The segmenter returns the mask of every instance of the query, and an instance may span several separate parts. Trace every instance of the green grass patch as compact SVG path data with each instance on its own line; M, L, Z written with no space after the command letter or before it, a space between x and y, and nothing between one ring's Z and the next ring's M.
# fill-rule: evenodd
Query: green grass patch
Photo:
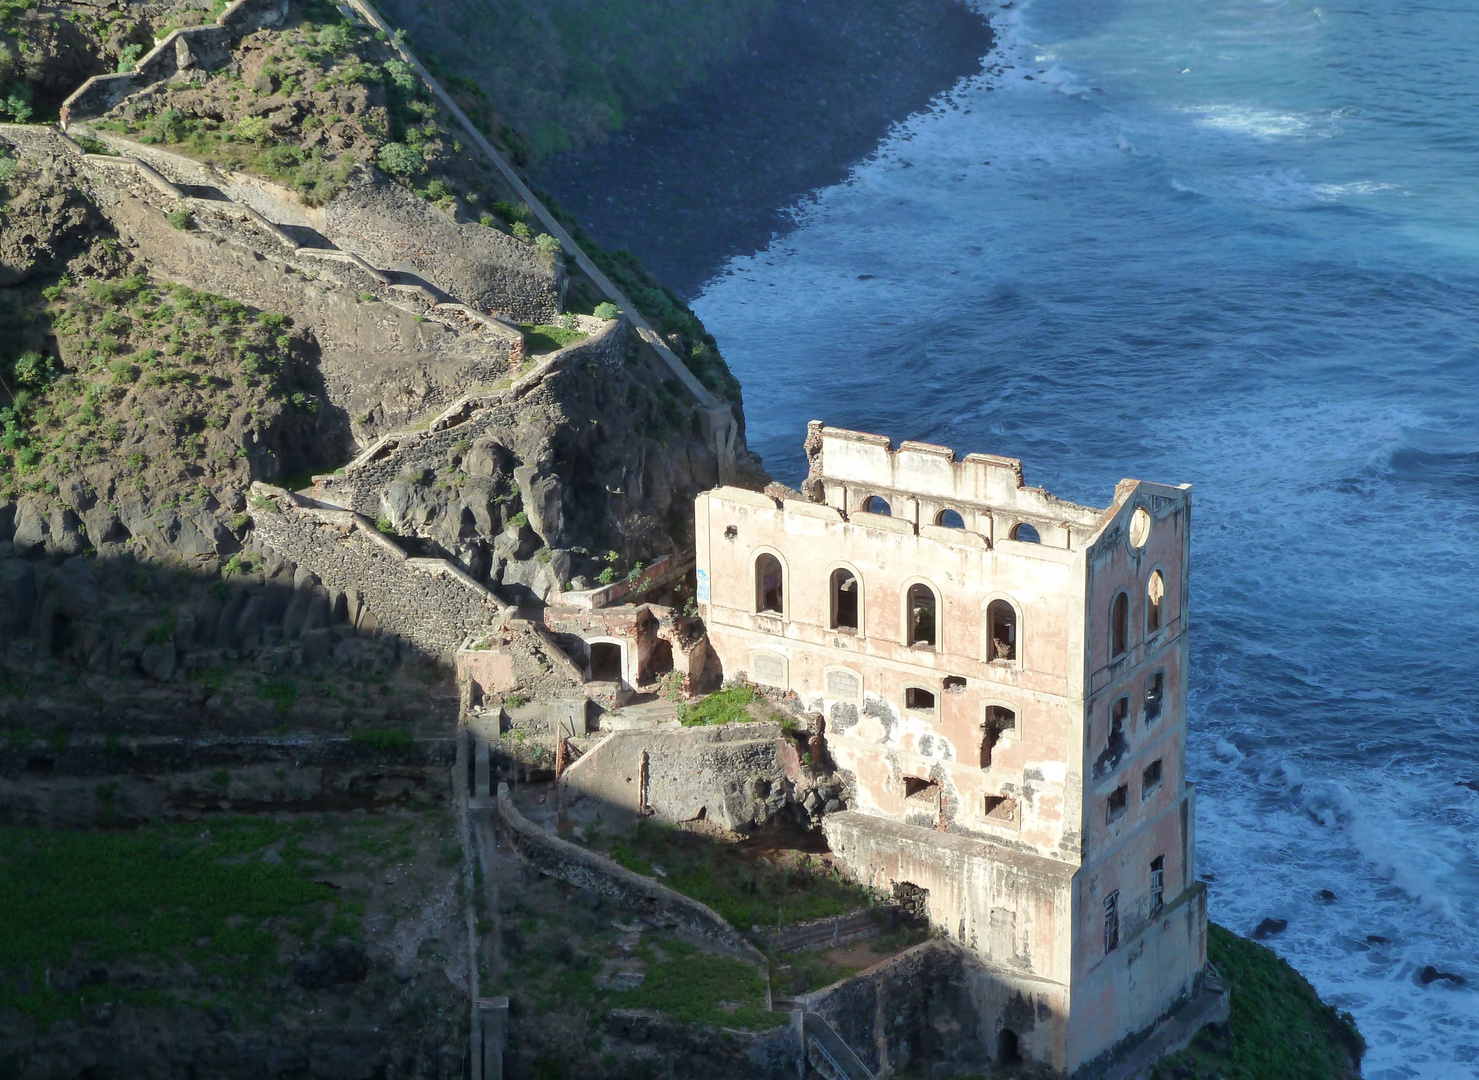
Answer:
M691 833L640 819L628 833L612 839L607 854L629 870L657 879L655 866L664 869L663 883L713 908L740 931L747 931L752 926L771 927L844 914L874 905L874 898L867 890L806 854L770 852L767 864L750 858L741 850Z
M645 981L639 989L611 993L612 1003L625 1008L655 1009L683 1023L762 1029L789 1022L789 1015L765 1010L765 979L754 967L736 960L699 951L695 946L676 938L665 938L660 942L661 958L657 949L649 947L638 950L648 961Z
M530 355L544 354L556 351L588 337L584 332L555 325L520 324L520 328L523 333L526 352Z
M1204 1033L1186 1050L1160 1063L1154 1075L1159 1080L1175 1077L1204 1080L1217 1076L1225 1080L1356 1080L1360 1073L1350 1063L1358 1063L1366 1047L1352 1017L1323 1002L1307 981L1273 951L1217 925L1208 924L1208 956L1228 984L1231 993L1230 1050Z
M381 751L402 750L410 748L414 741L411 732L403 729L366 729L354 731L350 736L351 742L368 746Z
M700 702L691 706L680 706L679 719L683 726L708 726L750 721L754 719L748 711L750 706L761 701L761 695L753 688L744 684L735 684L709 695Z
M43 1021L77 1015L80 1001L129 998L128 988L89 980L95 968L122 961L156 961L172 967L187 962L206 979L215 976L238 988L283 970L276 958L280 931L305 936L323 919L323 903L334 900L335 893L294 873L293 826L262 819L210 818L188 824L146 827L133 831L49 831L32 828L0 828L0 1004ZM274 866L255 857L263 847L284 840L284 862Z

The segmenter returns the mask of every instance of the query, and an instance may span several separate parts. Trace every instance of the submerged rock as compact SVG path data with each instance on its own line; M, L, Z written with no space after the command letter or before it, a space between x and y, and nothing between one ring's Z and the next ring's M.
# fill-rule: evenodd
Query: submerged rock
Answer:
M1254 940L1263 940L1283 932L1287 927L1289 920L1269 918L1265 918L1260 922L1251 935Z

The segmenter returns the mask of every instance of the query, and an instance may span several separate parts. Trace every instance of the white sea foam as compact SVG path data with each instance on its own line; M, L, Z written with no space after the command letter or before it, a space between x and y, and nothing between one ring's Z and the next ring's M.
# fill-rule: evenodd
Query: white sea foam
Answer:
M1180 110L1195 116L1198 125L1206 128L1265 138L1276 138L1317 135L1325 138L1337 132L1332 118L1253 106L1225 104L1185 105Z

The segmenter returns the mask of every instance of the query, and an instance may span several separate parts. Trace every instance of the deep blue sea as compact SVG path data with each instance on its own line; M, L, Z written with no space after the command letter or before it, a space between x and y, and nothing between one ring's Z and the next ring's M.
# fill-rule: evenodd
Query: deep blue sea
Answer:
M1001 36L985 75L962 84L898 128L846 181L796 208L797 227L759 254L730 261L694 303L745 386L750 442L779 478L800 480L807 419L1023 458L1027 480L1073 500L1104 506L1122 476L1194 485L1190 774L1199 788L1198 872L1209 881L1213 918L1246 934L1268 915L1289 923L1270 943L1332 1001L1354 1012L1370 1044L1366 1077L1479 1077L1479 792L1458 783L1479 780L1479 42L1476 0L1034 0L984 8ZM1468 988L1418 981L1425 964L1466 976Z

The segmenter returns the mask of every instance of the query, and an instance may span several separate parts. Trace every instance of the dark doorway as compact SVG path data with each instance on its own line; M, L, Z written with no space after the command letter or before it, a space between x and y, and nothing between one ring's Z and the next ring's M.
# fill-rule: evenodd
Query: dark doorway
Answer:
M609 643L593 643L590 647L590 679L596 682L622 682L622 648L619 644Z
M674 670L674 663L671 643L665 639L657 639L649 656L646 677L643 682L651 682Z
M997 1041L996 1063L1002 1065L1016 1064L1021 1062L1018 1035L1010 1029L1004 1029L998 1034Z

